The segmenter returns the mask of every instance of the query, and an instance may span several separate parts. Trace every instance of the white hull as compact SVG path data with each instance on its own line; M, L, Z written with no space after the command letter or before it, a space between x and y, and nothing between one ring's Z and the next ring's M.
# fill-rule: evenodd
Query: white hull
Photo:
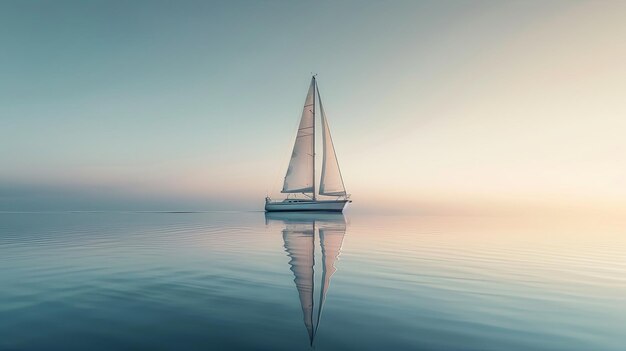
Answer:
M266 202L265 207L265 211L270 212L276 212L283 211L281 212L298 211L312 211L335 212L342 212L345 207L351 200L324 200L320 201L306 200L285 200L278 202Z

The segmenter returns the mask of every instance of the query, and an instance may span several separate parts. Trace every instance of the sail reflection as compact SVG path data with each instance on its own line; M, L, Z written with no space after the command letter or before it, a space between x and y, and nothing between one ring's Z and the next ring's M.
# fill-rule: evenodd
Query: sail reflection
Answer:
M310 344L312 345L320 324L321 315L329 288L332 275L336 272L335 264L339 255L346 229L345 217L341 214L321 213L291 213L269 212L265 214L267 224L275 221L284 225L282 232L285 250L290 258L289 262L290 268L294 275L294 281L298 292L303 314L303 320L309 336ZM317 303L317 309L315 309L315 266L316 230L318 234L321 256L321 273L319 293Z

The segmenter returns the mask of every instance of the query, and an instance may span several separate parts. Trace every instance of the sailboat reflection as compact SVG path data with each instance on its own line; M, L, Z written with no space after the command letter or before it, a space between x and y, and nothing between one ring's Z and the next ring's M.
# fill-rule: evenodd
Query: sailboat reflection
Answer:
M309 336L310 344L312 345L320 324L320 319L329 287L332 275L336 272L335 263L339 255L346 229L346 222L343 215L327 213L267 212L265 216L267 225L274 221L281 222L285 226L282 231L285 249L290 259L289 264L295 277L294 281L298 292L303 314L304 323ZM321 267L322 273L321 277L317 310L315 310L314 292L315 272L315 234L318 229L322 260Z

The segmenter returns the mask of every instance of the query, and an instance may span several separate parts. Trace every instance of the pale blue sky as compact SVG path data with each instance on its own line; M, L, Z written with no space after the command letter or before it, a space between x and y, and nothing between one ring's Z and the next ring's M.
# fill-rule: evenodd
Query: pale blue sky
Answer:
M316 72L349 192L363 204L396 199L417 206L446 206L459 195L468 202L501 194L503 189L522 189L497 200L526 201L533 191L547 198L569 195L574 188L581 191L576 199L603 192L614 202L609 191L625 173L623 166L612 165L624 144L616 131L624 127L613 92L625 86L618 62L622 62L624 25L616 14L625 7L616 2L599 4L571 1L302 1L221 1L2 1L0 9L0 209L172 209L257 208L268 190L275 194L285 169L311 72ZM575 148L581 138L564 136L588 130L599 119L605 127L593 129L598 148ZM583 107L595 112L603 105L605 109L586 121L577 116L573 127L567 116ZM560 180L581 165L597 170L563 185ZM587 105L565 107L544 101L545 94L553 94L558 102L580 103L579 95L588 98ZM533 167L545 172L546 165L560 165L548 173L524 172ZM588 47L599 57L584 58ZM603 67L586 69L596 61Z

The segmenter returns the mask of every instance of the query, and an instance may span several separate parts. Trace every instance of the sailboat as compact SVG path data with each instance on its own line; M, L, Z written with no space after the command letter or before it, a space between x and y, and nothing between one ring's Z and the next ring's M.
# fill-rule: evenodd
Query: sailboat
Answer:
M290 259L289 264L292 271L302 310L304 324L308 335L311 346L319 329L322 312L330 286L331 278L336 271L335 265L340 253L346 229L346 222L342 214L336 213L266 213L266 223L279 220L284 226L282 232L285 250ZM322 256L321 275L317 285L315 275L316 230L319 234L318 238ZM317 302L315 300L315 289L319 290Z
M271 212L276 211L323 211L342 212L346 205L351 202L345 188L333 144L329 126L322 104L315 75L313 76L307 94L289 165L285 177L281 193L288 193L287 198L281 201L274 201L268 196L265 200L265 211ZM322 141L323 146L321 176L318 190L315 183L316 175L315 167L316 163L315 145L316 133L316 99L319 103L319 108L321 117ZM306 198L297 198L294 194L302 194ZM324 196L321 200L317 195Z

